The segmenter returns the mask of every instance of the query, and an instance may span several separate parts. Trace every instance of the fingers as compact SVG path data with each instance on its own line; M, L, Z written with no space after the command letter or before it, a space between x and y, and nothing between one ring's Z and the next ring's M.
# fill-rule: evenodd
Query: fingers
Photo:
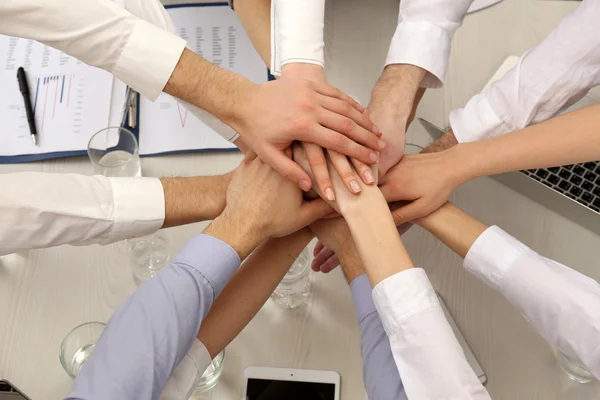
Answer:
M347 157L338 153L334 151L329 150L328 153L330 157L332 163L335 169L347 188L352 193L357 194L361 192L362 188L356 177L354 172Z
M308 192L312 186L309 176L300 166L280 151L273 148L261 155L261 159L266 163L270 165L288 180L300 187L303 191Z
M369 136L373 136L375 138L381 137L382 133L372 122L366 112L361 112L345 101L330 97L324 97L320 99L320 103L323 108L342 118L346 117L346 120L354 123L368 131Z
M375 175L372 170L371 167L353 158L350 159L350 160L355 169L363 181L363 182L367 184L371 184L375 183Z
M305 153L307 158L317 186L320 194L326 199L330 201L334 201L335 197L327 166L327 161L323 149L318 145L311 143L303 143Z
M333 210L323 199L317 199L312 201L304 203L297 212L297 216L298 228L302 228L311 224L318 219L329 213Z
M319 240L315 246L313 250L313 256L316 257L319 252L323 249L325 248L324 244Z
M361 113L364 111L364 107L363 107L356 101L351 97L347 95L340 90L328 84L319 82L312 81L313 89L318 93L322 95L339 99L344 101L350 104L354 108Z
M327 273L334 269L339 263L337 257L333 251L325 247L324 247L317 253L315 253L315 257L312 262L311 269L316 272L320 271L326 273Z
M358 124L349 118L329 111L323 110L317 118L317 122L321 125L334 131L342 134L348 138L369 148L374 150L381 151L386 147L386 143L381 139Z
M370 165L376 163L378 160L378 156L376 152L368 148L357 143L344 135L326 127L319 125L307 135L306 141L317 144L324 148L336 151L344 155L355 158L362 162Z
M395 210L392 214L394 221L397 226L415 219L423 217L429 214L432 210L427 209L425 204L425 200L421 198L412 202L407 205Z

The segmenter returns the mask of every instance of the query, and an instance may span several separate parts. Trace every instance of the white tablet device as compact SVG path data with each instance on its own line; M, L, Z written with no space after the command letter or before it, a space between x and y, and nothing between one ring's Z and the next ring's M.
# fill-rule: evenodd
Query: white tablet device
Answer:
M250 366L245 369L245 387L244 391L246 400L303 400L308 399L331 400L340 400L340 375L336 372L330 371L261 367Z

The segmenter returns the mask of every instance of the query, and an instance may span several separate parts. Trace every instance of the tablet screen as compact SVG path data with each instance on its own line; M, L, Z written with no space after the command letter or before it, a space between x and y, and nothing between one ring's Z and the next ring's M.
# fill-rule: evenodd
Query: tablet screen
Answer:
M279 400L283 399L290 400L334 400L335 396L335 384L331 383L322 383L293 381L273 380L249 378L248 381L246 397L247 400Z

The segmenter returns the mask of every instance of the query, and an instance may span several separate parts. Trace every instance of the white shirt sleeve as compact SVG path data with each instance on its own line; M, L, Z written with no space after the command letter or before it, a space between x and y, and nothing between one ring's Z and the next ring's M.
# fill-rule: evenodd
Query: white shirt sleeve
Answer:
M192 346L173 373L170 377L159 399L162 400L188 400L193 393L199 382L202 375L212 361L209 353L205 346L196 338Z
M464 260L464 267L475 276L499 292L523 314L548 342L570 357L581 362L595 377L600 379L600 284L592 279L559 263L541 256L496 226L491 226L475 241Z
M324 67L324 24L325 0L271 0L271 74L280 75L284 64L297 62L315 64Z
M30 0L0 1L0 33L12 36L34 39L60 50L89 64L108 71L147 97L153 100L160 94L171 75L185 47L185 40L136 17L110 0L54 0L48 1Z
M525 53L520 59L517 65L502 78L491 85L488 90L471 98L464 108L451 111L450 121L454 134L459 142L469 142L492 137L517 130L548 119L581 99L589 89L600 84L600 25L597 20L600 13L600 2L596 0L584 0L579 7L564 18L556 29L538 45Z
M391 42L386 61L386 65L395 64L412 64L424 69L429 72L421 84L426 88L437 88L442 86L448 65L453 35L460 26L473 0L401 0L399 10L398 25Z
M0 174L0 185L3 189L0 193L0 255L7 254L31 248L43 248L65 244L84 245L96 243L107 244L131 237L147 235L156 231L162 226L165 215L165 206L163 189L160 180L153 178L108 178L101 176L86 176L74 174L60 174L29 172Z
M389 340L397 367L409 399L429 400L450 399L490 399L489 395L469 365L462 349L445 317L438 299L424 270L419 268L413 268L394 275L380 282L373 290L373 298Z

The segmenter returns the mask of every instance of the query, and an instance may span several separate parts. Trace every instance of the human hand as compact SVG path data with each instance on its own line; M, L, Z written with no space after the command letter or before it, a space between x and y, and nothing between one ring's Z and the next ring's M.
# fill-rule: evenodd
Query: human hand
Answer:
M406 130L414 118L414 112L424 92L420 87L421 82L426 75L426 71L413 65L403 64L393 64L387 66L371 92L371 98L368 108L370 118L383 133L382 139L388 144L380 155L379 170L379 178L383 177L389 169L398 163L404 154Z
M412 155L405 155L397 165L390 169L380 183L380 188L388 202L399 201L411 201L410 203L392 212L397 224L410 221L414 219L423 217L434 211L447 201L451 193L460 185L469 180L468 171L464 170L460 159L457 155L458 146L436 153L424 153Z
M240 255L245 257L257 245L267 238L286 236L308 225L317 219L331 212L331 207L321 199L305 202L301 191L292 183L284 179L282 175L258 158L254 153L250 152L236 169L228 188L226 196L226 205L224 211L205 232L223 240L231 245Z
M322 242L318 232L313 229L313 227L322 220L319 220L311 225L311 228L319 240L315 246L313 252L314 257L311 265L311 269L316 272L329 273L339 265L341 264L337 254L340 250L332 250L332 248L340 248L331 244L331 241L326 239ZM403 223L397 227L400 237L414 225L411 223ZM322 221L328 221L327 219Z
M328 153L336 170L341 177L347 189L351 192L356 194L361 191L361 187L350 165L352 163L366 184L371 184L375 183L375 178L369 166L353 158L349 158L339 153L332 150L327 150L314 143L304 142L303 145L316 185L323 197L330 201L335 200L335 192L332 185L326 161L325 152ZM281 80L292 79L306 79L321 83L327 83L324 70L321 66L303 63L291 63L285 65L282 69Z

